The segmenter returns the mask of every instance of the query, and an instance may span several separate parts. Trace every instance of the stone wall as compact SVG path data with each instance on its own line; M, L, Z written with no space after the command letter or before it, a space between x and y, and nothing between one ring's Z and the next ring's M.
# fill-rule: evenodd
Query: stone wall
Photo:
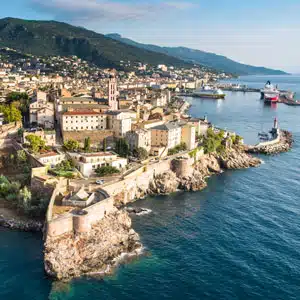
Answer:
M80 142L81 146L83 146L85 138L90 137L91 143L91 145L98 146L103 142L103 140L107 138L109 140L109 139L113 140L114 134L114 132L109 130L101 130L97 131L95 130L93 131L65 131L62 133L64 142L65 141L71 139L78 140L76 141ZM109 145L109 141L108 142Z
M108 185L103 188L106 192L115 198L115 205L119 206L120 205L128 203L138 198L145 196L149 187L150 182L153 180L154 176L158 175L170 170L171 159L167 159L156 163L149 164L140 168L132 173L128 175L122 180L118 182Z
M67 181L62 179L57 185L51 197L48 208L46 216L46 230L45 234L52 237L75 231L75 232L79 232L88 231L94 223L99 221L104 218L104 216L109 214L115 211L114 202L113 196L99 202L84 209L64 214L58 217L53 218L53 207L55 203L56 198L59 194L64 193L67 189Z
M17 135L18 129L22 126L21 122L16 122L18 123L11 123L0 126L0 149L2 149L9 148L13 146L13 137L14 139Z

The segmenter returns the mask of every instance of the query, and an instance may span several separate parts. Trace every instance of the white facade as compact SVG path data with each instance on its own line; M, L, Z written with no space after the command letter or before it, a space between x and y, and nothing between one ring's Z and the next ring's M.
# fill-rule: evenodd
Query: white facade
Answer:
M66 112L62 115L61 126L62 131L77 131L98 130L106 130L107 128L107 115L100 113L92 111L68 111L70 112Z
M98 153L88 153L90 154L82 153L69 153L69 155L72 159L78 169L84 177L89 177L95 175L95 171L98 167L111 166L115 167L120 170L124 169L127 164L127 159L125 158L118 157L117 154L110 152L100 152Z
M149 130L141 129L137 129L139 130L127 132L126 137L126 139L129 145L131 151L138 148L143 148L147 150L149 152L151 148L151 131Z
M39 91L36 91L34 95L30 104L30 123L37 123L37 124L46 128L54 128L54 103L48 101L47 98L47 94L43 92Z
M113 130L115 134L116 137L123 137L125 136L127 132L131 131L132 121L132 117L136 117L136 112L128 111L109 111L108 113L107 111L108 125L108 129Z
M111 128L114 132L116 137L123 137L125 136L127 132L131 131L131 124L132 126L131 120L129 117L128 119L124 119L118 120L119 119L114 119L112 123L112 128Z
M43 154L38 157L38 161L45 165L53 167L60 163L65 159L65 155L60 153L52 152L44 154Z

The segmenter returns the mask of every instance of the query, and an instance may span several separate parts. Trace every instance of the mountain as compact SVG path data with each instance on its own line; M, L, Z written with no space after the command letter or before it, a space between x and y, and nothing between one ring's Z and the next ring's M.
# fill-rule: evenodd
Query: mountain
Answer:
M241 75L281 75L288 74L282 71L270 69L263 67L258 67L239 63L228 58L224 56L218 55L216 54L188 48L184 47L162 47L154 45L149 44L145 44L139 43L129 39L125 38L118 34L108 34L106 36L129 45L161 53L172 56L186 61L195 63L199 64L215 69L230 73Z
M9 47L24 53L40 56L64 56L75 55L83 59L102 67L122 69L119 61L144 62L152 65L163 64L178 66L191 66L190 64L173 56L169 56L163 53L155 52L121 42L101 34L83 28L70 25L65 23L53 21L35 21L11 18L0 19L0 47Z

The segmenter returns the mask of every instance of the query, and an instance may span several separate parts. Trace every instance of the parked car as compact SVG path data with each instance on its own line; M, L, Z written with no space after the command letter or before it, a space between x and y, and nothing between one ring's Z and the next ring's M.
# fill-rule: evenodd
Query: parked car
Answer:
M98 180L97 179L96 184L100 185L104 184L105 181L103 180Z

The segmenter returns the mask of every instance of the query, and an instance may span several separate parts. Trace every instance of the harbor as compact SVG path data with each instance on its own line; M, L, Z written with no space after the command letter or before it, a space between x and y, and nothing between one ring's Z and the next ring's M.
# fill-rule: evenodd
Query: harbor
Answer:
M263 100L267 104L282 103L291 106L300 106L300 100L295 99L296 93L292 91L284 89L279 89L277 85L275 86L268 80L264 87L260 88L249 87L249 86L245 84L229 83L216 82L202 87L194 90L185 90L178 93L177 92L177 96L188 97L200 98L205 99L213 99L217 100L222 99L226 99L226 92L252 93L260 93L260 99Z

